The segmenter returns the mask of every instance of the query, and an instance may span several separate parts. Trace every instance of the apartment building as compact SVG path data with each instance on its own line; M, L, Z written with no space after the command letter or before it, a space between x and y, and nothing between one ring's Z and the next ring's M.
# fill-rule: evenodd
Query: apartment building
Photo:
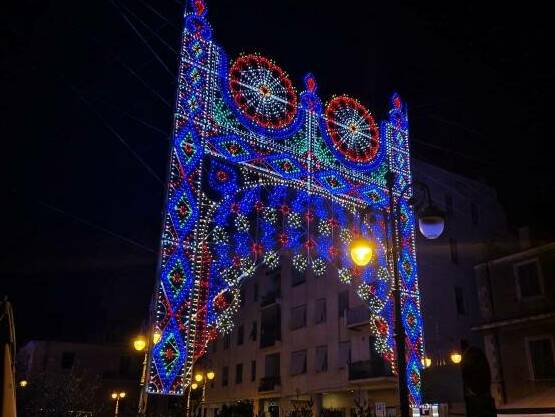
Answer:
M206 413L208 417L215 417L224 405L243 400L253 401L254 413L274 417L285 416L296 407L311 406L315 415L349 417L355 414L356 404L368 404L369 411L375 413L376 407L390 416L397 414L396 378L374 349L368 323L368 309L352 288L341 282L333 271L317 278L310 273L299 274L291 266L291 259L284 253L279 269L272 271L261 270L242 287L242 303L234 331L211 344L202 365L216 370L216 379L206 386ZM461 342L481 347L481 338L470 329L479 319L473 266L495 251L494 241L507 240L505 217L494 190L485 185L420 161L413 161L414 175L430 187L434 202L448 213L447 226L443 236L432 242L418 237L417 246L426 353L432 360L432 368L446 365L450 352L460 350Z
M523 237L521 250L506 256L494 258L476 266L476 276L482 320L480 324L474 328L483 338L492 377L492 394L501 413L537 414L544 413L555 414L555 242L534 247L530 246L529 240Z

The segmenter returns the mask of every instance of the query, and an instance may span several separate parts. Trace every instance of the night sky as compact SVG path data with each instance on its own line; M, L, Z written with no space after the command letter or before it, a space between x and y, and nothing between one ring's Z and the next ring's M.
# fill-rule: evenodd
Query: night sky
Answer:
M154 285L168 153L183 6L176 0L51 1L9 0L1 15L2 136L4 179L2 256L0 294L7 294L14 303L19 343L32 338L90 341L121 341L138 331L147 314L149 298ZM333 93L356 96L380 118L386 113L389 95L397 90L408 103L414 156L494 185L514 227L529 224L542 240L555 237L550 195L553 191L552 153L546 149L554 137L552 116L553 70L548 63L552 48L550 14L528 1L513 9L508 3L466 1L444 2L341 1L337 2L285 0L208 0L209 16L216 38L232 58L241 52L262 52L288 71L300 91L304 74L312 71L319 84L319 94L325 102Z

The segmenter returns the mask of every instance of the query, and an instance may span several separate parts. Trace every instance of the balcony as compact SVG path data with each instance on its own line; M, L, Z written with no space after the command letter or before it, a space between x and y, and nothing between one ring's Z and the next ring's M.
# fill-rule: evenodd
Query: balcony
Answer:
M392 376L392 372L386 364L384 360L379 358L373 360L354 362L349 365L349 381L359 380Z
M275 304L266 308L261 311L260 342L260 348L266 348L264 347L274 346L277 342L281 340L281 310L279 304Z
M280 376L272 376L270 377L265 377L261 378L258 389L259 392L264 392L273 391L278 390L281 384L281 380Z
M360 327L363 327L369 324L370 314L368 307L365 305L361 305L361 306L347 310L346 311L346 323L348 328L353 329Z
M260 306L263 308L276 304L281 297L281 292L278 290L273 290L275 291L270 291L261 298Z
M260 340L260 348L265 348L274 346L281 341L281 334L280 330L276 325L271 327L265 328L262 329Z

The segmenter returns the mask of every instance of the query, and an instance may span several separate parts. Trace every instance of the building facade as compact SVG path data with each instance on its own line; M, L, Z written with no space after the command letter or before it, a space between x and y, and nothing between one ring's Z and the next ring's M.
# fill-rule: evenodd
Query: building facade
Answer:
M516 241L508 231L504 210L499 203L494 189L482 183L418 160L413 160L414 177L429 186L434 203L446 212L446 226L443 234L437 240L427 240L417 233L417 255L420 278L420 285L426 354L432 361L432 366L444 366L452 352L461 350L461 343L481 347L481 338L470 328L480 321L479 305L475 295L477 292L473 266L490 258L514 249Z
M555 242L534 247L529 247L529 239L523 239L521 250L507 256L496 257L475 267L482 321L475 329L483 338L492 376L492 394L496 401L498 409L526 409L529 414L533 408L536 412L549 411L555 415Z
M115 402L112 398L112 392L125 393L125 397L120 400L118 406L119 415L136 415L139 391L139 383L144 355L133 351L131 346L119 346L51 341L29 341L19 349L17 356L17 379L27 381L26 387L19 387L18 404L22 416L42 415L42 409L53 411L59 415L104 416L113 416L115 409Z
M374 349L368 321L368 308L350 285L342 284L333 271L320 278L310 274L300 275L292 269L287 254L282 254L280 269L273 271L261 270L242 287L242 303L233 332L218 339L209 346L207 355L198 366L216 371L216 379L206 385L206 407L208 417L216 416L224 405L243 400L253 401L254 413L274 417L286 415L300 406L311 406L315 415L351 416L360 413L362 405L375 414L376 407L389 415L394 415L397 409L396 378ZM431 367L446 366L450 352L460 351L461 342L481 346L481 339L469 329L478 322L479 312L472 266L488 257L492 247L489 243L507 237L505 217L492 188L420 161L413 161L415 177L429 185L435 203L449 214L444 235L433 242L420 238L417 244L426 354L432 361Z

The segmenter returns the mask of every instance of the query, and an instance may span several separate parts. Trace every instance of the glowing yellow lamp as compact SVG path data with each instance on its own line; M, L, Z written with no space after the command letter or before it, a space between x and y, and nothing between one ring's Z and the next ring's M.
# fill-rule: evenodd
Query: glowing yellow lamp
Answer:
M125 392L120 392L119 397L121 398L125 398L126 394Z
M423 357L422 360L422 364L424 368L428 368L430 367L432 362L431 358L427 357Z
M144 337L142 336L138 336L138 337L134 339L133 344L135 350L138 351L142 351L145 349L146 345L146 341Z
M160 341L161 337L161 332L159 330L155 330L153 333L152 338L154 346L155 345Z
M203 375L199 373L195 375L195 381L200 383L203 379Z
M196 383L192 383L191 386L192 389L195 390L198 388L198 384Z
M208 371L206 375L208 380L213 380L215 377L215 372L213 371Z
M22 380L19 382L19 386L23 388L24 388L28 385L28 381L26 380Z
M451 361L456 364L457 364L461 363L462 359L462 355L461 354L457 352L453 352L450 356Z
M350 249L350 254L353 261L357 266L365 266L369 263L372 258L373 253L373 249L371 243L364 239L356 239L351 242Z
M118 395L118 394L114 392L114 393L111 394L112 399L117 399Z

